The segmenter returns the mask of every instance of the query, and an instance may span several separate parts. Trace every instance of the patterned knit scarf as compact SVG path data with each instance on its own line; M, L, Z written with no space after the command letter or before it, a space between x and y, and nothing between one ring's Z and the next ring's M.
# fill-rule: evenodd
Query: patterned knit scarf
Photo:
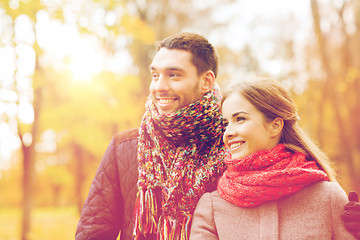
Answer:
M211 91L207 93L199 100L170 114L164 116L159 114L150 96L146 104L146 111L139 130L138 156L139 166L138 193L135 208L135 223L134 234L136 239L143 237L147 239L155 234L157 239L188 239L192 215L198 201L202 194L207 191L215 190L217 181L224 169L223 159L226 152L221 139L223 132L220 104L221 96L217 86Z
M219 180L218 187L218 191L222 198L236 205L243 207L250 207L259 205L266 202L282 198L298 191L309 184L320 181L328 180L327 174L318 168L315 161L311 161L307 160L305 155L299 152L293 153L281 143L272 149L260 151L249 155L241 159L226 159L224 160L227 165L227 169Z

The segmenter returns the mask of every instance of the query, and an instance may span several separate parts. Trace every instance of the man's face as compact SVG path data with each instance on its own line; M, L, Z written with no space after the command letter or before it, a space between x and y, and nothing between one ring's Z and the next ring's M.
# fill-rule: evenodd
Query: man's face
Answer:
M150 70L152 75L152 81L150 85L150 92L157 108L160 114L165 115L175 111L201 98L205 92L201 89L204 83L203 76L198 76L197 70L191 61L192 54L190 52L183 50L161 48L155 56L150 66Z

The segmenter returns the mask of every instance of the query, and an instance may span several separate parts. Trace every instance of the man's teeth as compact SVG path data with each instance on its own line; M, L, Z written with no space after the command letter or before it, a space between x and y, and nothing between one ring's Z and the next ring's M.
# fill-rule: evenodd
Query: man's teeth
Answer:
M159 103L162 104L167 104L172 102L176 100L173 98L161 98L160 100L159 98Z

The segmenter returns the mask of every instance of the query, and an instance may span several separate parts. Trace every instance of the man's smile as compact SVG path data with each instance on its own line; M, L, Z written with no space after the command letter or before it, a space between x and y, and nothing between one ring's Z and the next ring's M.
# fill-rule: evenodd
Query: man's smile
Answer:
M157 98L157 102L158 102L160 106L167 105L168 105L172 103L178 99L176 98Z

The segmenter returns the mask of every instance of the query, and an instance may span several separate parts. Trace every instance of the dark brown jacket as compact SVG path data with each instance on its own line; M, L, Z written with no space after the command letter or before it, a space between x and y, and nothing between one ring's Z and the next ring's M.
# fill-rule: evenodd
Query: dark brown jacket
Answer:
M132 129L116 134L108 147L99 166L90 188L88 196L84 204L80 219L77 228L75 240L115 240L121 230L121 240L133 239L132 235L134 219L134 207L137 190L138 168L137 153L138 133L138 129Z

